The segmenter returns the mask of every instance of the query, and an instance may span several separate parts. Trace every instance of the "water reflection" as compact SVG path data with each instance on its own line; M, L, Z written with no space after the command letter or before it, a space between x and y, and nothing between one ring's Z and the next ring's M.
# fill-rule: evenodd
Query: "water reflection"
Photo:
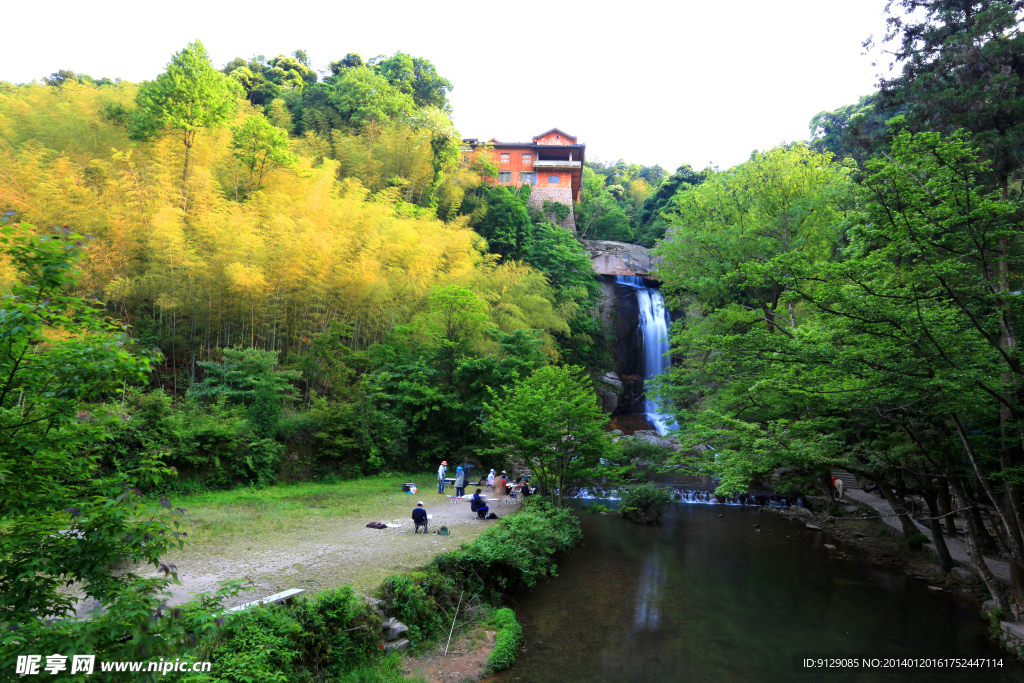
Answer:
M660 603L667 577L665 568L655 552L654 556L645 559L641 570L635 603L635 613L633 634L646 630L655 631L658 627L661 615L660 608Z
M991 657L1002 655L987 639L975 604L947 593L934 594L921 582L857 559L853 551L842 558L822 547L822 537L798 524L749 506L679 505L660 527L641 527L615 516L581 515L586 541L559 564L559 576L520 596L517 610L524 629L524 649L513 668L493 680L539 683L701 681L854 681L909 680L1024 681L1021 667L1007 659L1003 669L947 675L936 670L892 673L794 673L793 658L799 653L869 653Z

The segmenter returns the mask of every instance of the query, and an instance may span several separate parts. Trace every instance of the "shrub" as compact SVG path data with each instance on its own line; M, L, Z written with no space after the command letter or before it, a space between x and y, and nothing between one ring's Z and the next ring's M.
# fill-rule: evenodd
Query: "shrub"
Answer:
M572 547L581 537L579 523L568 509L555 508L542 501L531 501L530 505L514 514L507 516L498 524L487 530L472 543L436 557L432 566L439 572L448 576L468 591L487 594L493 598L524 587L533 587L540 579L556 575L555 553Z
M517 621L514 611L508 608L500 608L495 613L492 620L498 630L497 631L494 649L488 659L487 666L492 671L497 671L510 667L514 661L520 642L522 633L521 626Z
M905 540L905 543L908 548L914 551L920 551L925 544L929 542L929 540L927 536L921 533L918 533L911 536Z
M233 619L218 635L203 646L195 659L214 661L218 664L213 672L184 676L183 683L223 683L241 681L287 682L297 679L282 672L293 669L293 663L302 658L298 646L302 631L301 625L287 609L273 607L250 609Z
M421 584L423 575L393 575L386 578L382 583L381 592L382 605L387 612L410 626L424 624L432 612L433 602L429 597Z
M664 469L665 464L674 453L671 449L647 440L642 437L633 436L621 438L620 442L623 459L628 463L621 474L623 481L640 482L645 482Z
M650 483L646 483L624 488L622 493L620 510L623 516L635 522L643 524L652 524L659 523L671 499L671 495L667 489L657 487Z

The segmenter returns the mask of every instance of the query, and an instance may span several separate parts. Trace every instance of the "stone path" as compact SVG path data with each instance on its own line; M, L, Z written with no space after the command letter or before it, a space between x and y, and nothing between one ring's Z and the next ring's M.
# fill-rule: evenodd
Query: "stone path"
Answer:
M885 524L902 533L902 527L890 504L883 498L878 498L860 490L846 490L843 498L848 498L872 507L880 514ZM974 572L974 566L967 552L966 544L962 541L946 536L945 541L950 554L955 563L964 567ZM994 576L1000 581L1009 585L1010 581L1010 570L1008 561L986 556L985 561ZM932 536L930 529L916 520L913 520L919 530L931 540ZM935 546L931 542L925 546L935 554Z

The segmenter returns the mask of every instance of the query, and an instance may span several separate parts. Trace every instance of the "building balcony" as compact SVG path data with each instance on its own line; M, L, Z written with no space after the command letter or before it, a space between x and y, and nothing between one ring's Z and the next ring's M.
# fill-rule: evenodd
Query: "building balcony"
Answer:
M533 169L564 169L569 170L581 168L581 161L557 160L537 160L532 163Z

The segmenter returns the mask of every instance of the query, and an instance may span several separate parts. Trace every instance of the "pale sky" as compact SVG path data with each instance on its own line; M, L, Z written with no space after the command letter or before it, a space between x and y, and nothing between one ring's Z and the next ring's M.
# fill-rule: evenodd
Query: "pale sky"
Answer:
M332 3L192 0L147 5L136 0L48 1L5 5L0 79L21 84L62 69L131 81L150 80L163 70L171 55L193 40L202 40L218 69L236 56L287 54L304 48L317 70L353 51L367 58L401 51L429 59L452 84L453 118L463 137L515 141L558 127L587 144L587 157L661 165L670 171L685 161L700 170L711 162L724 168L744 161L753 150L808 137L808 120L819 111L837 108L873 91L879 69L860 47L865 38L884 34L883 0L687 0L602 4L594 2L486 3L439 0Z

